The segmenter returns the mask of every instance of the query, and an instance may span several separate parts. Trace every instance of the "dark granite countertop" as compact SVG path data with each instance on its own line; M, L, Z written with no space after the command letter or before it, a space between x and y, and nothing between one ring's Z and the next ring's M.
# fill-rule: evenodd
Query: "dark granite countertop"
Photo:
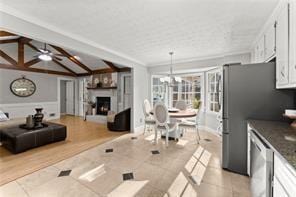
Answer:
M276 152L283 158L296 170L296 141L291 141L286 139L288 138L296 140L296 128L291 127L288 123L284 122L275 121L253 120L248 120L248 122L252 129L254 129L260 136L264 138L263 140Z

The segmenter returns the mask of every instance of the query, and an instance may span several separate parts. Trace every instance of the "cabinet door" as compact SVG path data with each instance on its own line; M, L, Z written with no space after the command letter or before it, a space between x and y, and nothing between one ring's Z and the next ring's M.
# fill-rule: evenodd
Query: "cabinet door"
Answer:
M273 197L289 197L285 190L277 178L278 177L274 177L273 192Z
M257 44L254 51L254 63L259 63L259 47Z
M296 86L296 1L291 1L290 6L290 19L289 17L290 25L290 42L289 47L290 45L290 51L289 72L289 76L290 84L293 84L295 88Z
M258 54L258 63L261 63L265 61L264 52L265 47L265 43L264 41L265 39L263 35L262 38L259 40L258 45L258 52L257 50Z
M288 62L288 52L289 54L288 47L289 49L288 40L289 42L288 35L289 37L288 29L289 31L288 24L288 3L281 11L277 19L276 30L276 61L277 87L280 88L282 84L283 85L287 85L288 83L288 72L289 67Z
M265 58L263 59L267 60L273 56L274 54L275 56L275 25L273 24L274 25L270 25L270 26L267 30L265 34Z

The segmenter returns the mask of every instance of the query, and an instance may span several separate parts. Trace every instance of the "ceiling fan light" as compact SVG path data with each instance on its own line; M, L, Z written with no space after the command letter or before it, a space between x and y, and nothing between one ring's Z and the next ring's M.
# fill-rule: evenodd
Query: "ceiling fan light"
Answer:
M37 57L40 59L44 61L51 61L52 59L52 57L50 55L46 54L41 54Z
M72 56L77 60L81 60L82 59L78 56L76 55Z

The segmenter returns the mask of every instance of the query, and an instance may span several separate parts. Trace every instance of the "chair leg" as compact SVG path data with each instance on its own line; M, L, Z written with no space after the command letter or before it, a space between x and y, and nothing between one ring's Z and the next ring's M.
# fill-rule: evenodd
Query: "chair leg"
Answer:
M147 126L145 122L144 125L144 130L143 135L145 135L146 127Z
M155 134L154 143L157 144L157 128L155 126Z
M168 147L168 141L169 133L170 132L166 131L166 147Z

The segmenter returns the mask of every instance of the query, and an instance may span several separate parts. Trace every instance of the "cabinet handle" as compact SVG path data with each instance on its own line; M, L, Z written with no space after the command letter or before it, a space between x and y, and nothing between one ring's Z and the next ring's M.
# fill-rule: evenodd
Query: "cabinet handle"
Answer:
M279 72L281 73L282 77L285 77L284 73L282 72L284 71Z
M284 76L285 78L284 70L285 72L285 67L282 67L281 72L280 72L283 78Z

